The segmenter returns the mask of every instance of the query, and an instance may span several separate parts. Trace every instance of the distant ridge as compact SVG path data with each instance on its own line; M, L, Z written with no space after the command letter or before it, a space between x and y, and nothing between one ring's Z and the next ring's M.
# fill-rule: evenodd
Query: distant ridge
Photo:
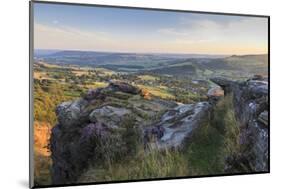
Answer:
M98 51L93 51L73 50L53 50L43 49L34 50L38 53L36 54L45 55L49 56L49 55L53 56L66 55L71 55L69 54L76 55L107 55L111 54L120 55L144 55L149 56L149 55L153 56L157 56L173 58L221 58L229 56L230 55L223 55L201 54L197 54L191 53L193 54L183 53L146 53L128 52L124 52Z
M238 57L243 58L253 58L257 57L255 58L262 57L266 57L269 55L267 54L249 54L245 55L233 55L229 57L236 57L240 58Z
M231 59L250 60L248 59L259 61L265 63L269 62L268 61L268 54L250 54L248 55L233 55L227 58L227 59L231 60Z

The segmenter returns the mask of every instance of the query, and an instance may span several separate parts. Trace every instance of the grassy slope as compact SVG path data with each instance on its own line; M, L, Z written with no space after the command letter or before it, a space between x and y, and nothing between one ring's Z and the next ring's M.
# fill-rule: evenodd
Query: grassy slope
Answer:
M237 56L233 56L226 58L225 57L225 62L230 65L238 69L239 69L243 70L252 74L258 74L267 75L268 69L268 58L267 54L265 55L251 55Z
M232 96L227 96L224 100L220 101L215 108L213 118L211 122L206 124L194 139L189 147L187 157L189 161L189 165L193 173L191 174L201 175L220 174L224 173L224 158L231 154L235 152L239 146L238 143L238 139L239 129L236 122L233 110L232 100Z

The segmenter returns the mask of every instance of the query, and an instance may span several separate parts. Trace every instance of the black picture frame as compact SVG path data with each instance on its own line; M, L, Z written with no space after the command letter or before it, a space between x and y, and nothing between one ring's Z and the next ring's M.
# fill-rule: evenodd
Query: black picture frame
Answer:
M181 179L214 177L235 176L246 175L263 174L270 173L270 15L246 14L236 13L216 12L198 11L188 10L166 9L158 8L136 7L126 6L106 5L96 4L76 3L48 1L33 0L29 2L29 67L29 105L29 188L38 188L61 187L71 186L94 185L102 184L123 183L137 182L150 181L155 181L168 180ZM203 14L218 15L223 15L240 16L260 18L266 18L268 21L268 58L268 108L269 112L268 123L269 124L268 131L268 167L268 171L257 172L243 173L220 174L210 175L187 176L181 177L152 178L150 179L127 180L117 181L99 182L79 183L55 185L34 186L33 180L34 182L33 174L34 176L33 155L33 146L34 142L33 133L33 72L34 43L34 32L33 34L34 27L34 23L33 6L35 3L46 4L69 5L75 6L96 7L117 8L137 10L147 10L172 12L193 13Z

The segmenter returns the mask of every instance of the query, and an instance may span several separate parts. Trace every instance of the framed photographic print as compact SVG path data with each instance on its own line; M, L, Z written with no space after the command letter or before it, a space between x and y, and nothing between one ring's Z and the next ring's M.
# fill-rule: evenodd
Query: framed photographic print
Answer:
M270 123L269 116L270 97L269 92L270 16L254 15L145 8L31 1L30 6L30 187L48 187L171 179L235 175L266 173L270 173L269 154Z

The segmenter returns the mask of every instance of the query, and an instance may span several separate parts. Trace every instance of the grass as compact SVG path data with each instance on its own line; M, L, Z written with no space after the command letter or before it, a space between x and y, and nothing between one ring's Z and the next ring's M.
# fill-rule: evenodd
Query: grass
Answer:
M147 81L154 81L158 78L150 75L141 75L137 77L139 78L139 79Z
M207 69L205 70L204 71L204 76L209 76L213 74L213 71Z
M76 75L74 76L77 76L88 75L88 71L86 70L73 70L72 73Z
M229 95L219 102L214 109L213 117L210 122L206 123L205 127L203 127L197 133L190 145L187 151L187 157L189 162L189 166L192 173L192 175L205 175L220 174L224 173L225 163L225 158L230 155L237 152L239 148L238 138L239 136L239 130L238 125L236 121L233 109L232 99L232 95Z
M165 99L173 99L175 98L173 94L172 94L164 88L162 87L154 87L142 85L138 85L139 88L144 89L148 91L149 91L149 93L155 96Z
M111 76L116 74L117 73L113 71L108 69L102 68L97 68L93 69L97 71L102 73L100 74L106 76Z
M52 184L51 177L51 169L52 161L50 157L51 156L45 156L40 154L35 151L34 158L34 175L35 181L34 179L35 185L48 185Z
M107 164L105 168L101 168L93 167L86 172L80 179L79 182L84 182L103 181L131 180L141 179L160 178L182 176L188 175L188 165L186 160L183 154L179 152L175 151L171 151L167 150L162 152L156 151L150 152L152 153L147 153L142 150L133 158L127 159L119 163Z
M53 64L49 64L41 61L41 62L38 63L44 66L44 67L51 68L64 68L61 66Z
M207 123L205 127L200 130L194 138L194 139L191 143L186 152L186 156L188 160L189 164L189 168L192 175L204 175L219 174L223 172L224 166L224 157L222 152L223 146L223 136L213 127L208 123Z
M84 86L88 88L90 89L101 88L108 86L108 83L104 82L93 82L92 84L88 84Z
M33 75L34 79L43 80L43 79L52 80L52 78L51 78L44 72L34 71Z

